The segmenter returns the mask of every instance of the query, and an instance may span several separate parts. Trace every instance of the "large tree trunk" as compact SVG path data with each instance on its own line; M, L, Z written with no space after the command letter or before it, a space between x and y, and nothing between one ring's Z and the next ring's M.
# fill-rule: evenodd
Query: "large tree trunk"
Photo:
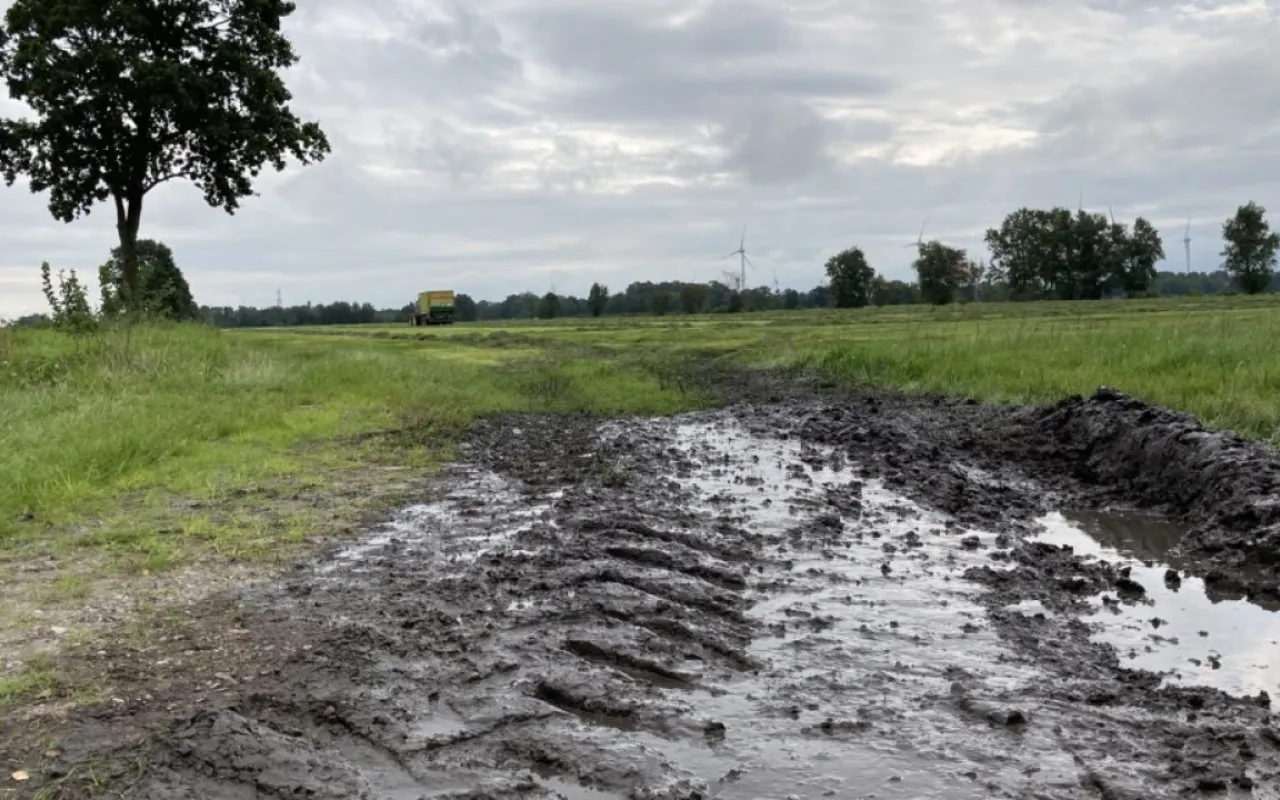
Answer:
M141 301L138 263L137 240L142 208L142 193L139 191L126 198L116 194L115 199L117 214L117 231L120 243L122 267L121 303L123 311L128 315L133 316L140 310Z

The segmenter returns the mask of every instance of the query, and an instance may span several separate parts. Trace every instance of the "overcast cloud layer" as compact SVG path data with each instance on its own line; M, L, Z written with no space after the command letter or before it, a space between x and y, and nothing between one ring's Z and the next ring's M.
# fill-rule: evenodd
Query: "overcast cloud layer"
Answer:
M927 233L983 256L982 232L1018 206L1074 205L1152 219L1162 231L1173 269L1184 267L1182 233L1190 216L1194 268L1217 266L1221 221L1249 199L1268 206L1280 227L1280 5L1266 0L1180 2L1109 0L715 0L304 0L288 25L303 60L289 77L299 114L322 122L335 151L323 164L268 177L234 217L207 207L190 184L167 185L150 195L141 235L169 243L201 304L271 306L279 288L286 304L344 299L398 307L424 288L451 287L485 299L525 290L583 294L596 279L618 290L634 279L717 279L746 224L748 252L758 268L749 282L808 288L821 281L824 258L847 245L861 245L878 271L908 278L911 243L928 216ZM113 211L105 206L70 226L51 221L43 197L0 185L0 318L44 309L37 272L41 260L92 277L115 241Z

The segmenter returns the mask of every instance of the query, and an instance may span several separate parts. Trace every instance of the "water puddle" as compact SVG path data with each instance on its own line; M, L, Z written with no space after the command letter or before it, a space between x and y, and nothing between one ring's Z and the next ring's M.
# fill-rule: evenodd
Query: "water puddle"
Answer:
M361 539L339 550L315 569L321 575L331 575L341 570L343 577L367 571L373 564L365 563L385 555L392 546L414 550L417 557L426 554L453 562L472 562L538 524L555 525L548 517L554 502L564 494L561 490L548 493L542 502L530 504L517 483L491 472L469 471L453 481L454 488L438 501L404 507L392 518Z
M1091 599L1096 640L1115 646L1124 664L1164 675L1170 684L1210 686L1238 696L1280 692L1280 614L1240 599L1224 599L1207 590L1201 579L1183 575L1177 582L1166 582L1169 565L1163 561L1170 547L1181 537L1181 531L1167 522L1132 513L1051 514L1041 520L1044 530L1037 540L1072 547L1078 555L1128 565L1131 578L1145 589L1140 597L1120 597L1114 591Z
M658 744L666 756L704 778L722 800L845 797L974 799L992 796L986 784L993 779L1005 787L1077 785L1077 768L1051 737L1037 731L989 738L986 720L975 722L957 711L950 695L953 678L962 674L987 695L1010 694L1040 678L1038 671L1010 660L975 599L980 590L960 577L968 567L987 563L993 535L963 529L874 481L860 481L835 453L793 441L762 439L732 423L677 425L674 448L696 464L676 480L697 495L699 509L714 519L730 514L748 533L764 537L767 557L749 613L765 629L748 650L767 667L721 685L722 693L697 697L696 715L723 729L705 741Z
M466 731L468 726L466 720L446 703L437 701L430 704L429 713L418 718L410 730L410 737L413 744L423 744L441 740L449 740Z
M623 796L617 793L605 791L584 786L578 783L565 780L555 769L542 765L535 765L532 771L537 777L540 785L568 800L623 800Z

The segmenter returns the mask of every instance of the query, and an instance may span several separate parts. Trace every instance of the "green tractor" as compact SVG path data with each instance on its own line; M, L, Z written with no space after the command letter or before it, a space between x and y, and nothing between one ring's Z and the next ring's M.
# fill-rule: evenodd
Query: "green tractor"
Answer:
M446 324L452 324L455 300L455 292L451 290L433 290L419 293L416 307L410 319L410 325L415 326Z

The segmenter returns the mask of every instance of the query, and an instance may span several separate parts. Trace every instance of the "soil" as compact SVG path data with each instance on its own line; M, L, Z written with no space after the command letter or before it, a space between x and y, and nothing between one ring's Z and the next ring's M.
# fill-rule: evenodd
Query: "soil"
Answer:
M73 718L42 757L5 756L29 778L6 787L16 795L170 798L569 798L1047 798L1280 797L1280 721L1270 699L1280 688L1280 508L1280 455L1110 390L1036 410L876 393L841 393L760 377L734 384L738 402L718 411L647 420L518 415L484 421L465 442L462 459L440 479L441 500L404 509L353 544L299 565L289 577L211 600L200 619L217 676L187 674ZM155 666L149 654L107 653L121 671L147 676ZM5 720L0 736L16 736L20 721Z

